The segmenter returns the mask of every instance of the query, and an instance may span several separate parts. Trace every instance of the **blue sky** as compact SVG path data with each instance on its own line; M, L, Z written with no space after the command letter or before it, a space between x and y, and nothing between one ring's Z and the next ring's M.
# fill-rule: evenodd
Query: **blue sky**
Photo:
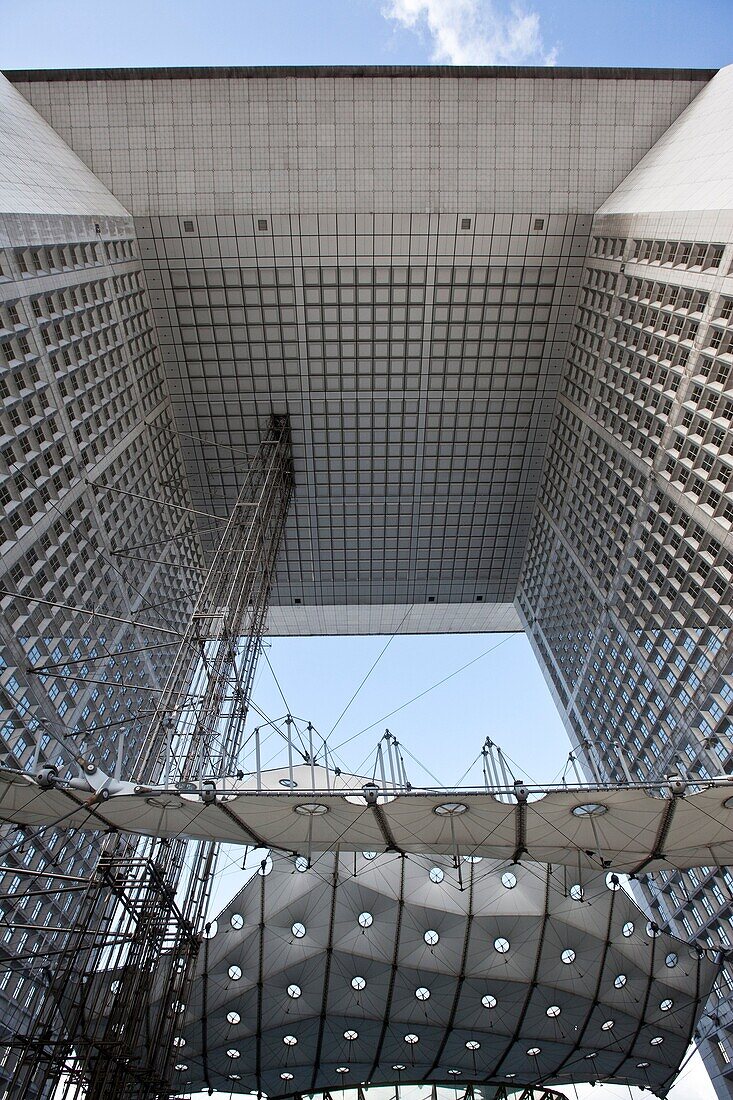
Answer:
M367 64L381 65L464 64L534 64L718 68L733 61L733 0L537 0L523 4L491 0L123 0L0 0L0 69L161 66ZM394 638L335 730L333 744L351 739L340 751L352 768L359 765L387 726L404 742L410 779L427 778L414 758L447 783L456 783L479 752L486 735L499 742L516 762L517 775L549 782L560 774L570 746L526 639L521 635ZM288 703L284 703L266 662L261 661L253 698L264 712L275 718L290 709L328 733L387 642L385 638L275 640L267 652ZM672 1093L672 1100L706 1100L714 1095L695 1063ZM627 1089L578 1089L577 1097L629 1098ZM396 714L385 716L469 662L474 663Z
M438 60L448 63L534 64L553 60L560 65L719 67L733 60L733 3L729 0L543 0L518 5L499 0L199 0L59 0L0 0L0 68L194 65L423 64Z
M457 784L478 754L487 735L512 757L516 776L538 782L552 780L563 770L570 745L525 635L395 636L344 716L340 716L385 646L387 638L317 639L275 639L267 653L289 707L284 704L265 660L260 663L255 693L258 706L273 718L288 711L313 722L322 734L328 734L338 722L328 744L340 746L341 763L358 769L388 727L404 744L408 777L414 782L431 782L430 771L448 785ZM464 782L480 782L480 769L474 766ZM430 689L452 673L458 673L441 686ZM426 690L422 698L398 710Z

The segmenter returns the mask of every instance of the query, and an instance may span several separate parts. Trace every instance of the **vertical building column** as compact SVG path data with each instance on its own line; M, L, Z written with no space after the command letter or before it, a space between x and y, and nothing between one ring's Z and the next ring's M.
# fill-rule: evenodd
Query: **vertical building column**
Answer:
M733 170L733 66L719 73L597 212L541 495L534 519L518 600L531 639L588 772L599 781L660 780L675 771L694 781L733 770L733 588L733 207L729 189ZM658 922L684 937L727 952L733 940L733 879L727 870L710 867L684 873L659 873L644 882L644 899ZM724 964L718 992L701 1024L701 1051L720 1097L733 1097L733 970Z

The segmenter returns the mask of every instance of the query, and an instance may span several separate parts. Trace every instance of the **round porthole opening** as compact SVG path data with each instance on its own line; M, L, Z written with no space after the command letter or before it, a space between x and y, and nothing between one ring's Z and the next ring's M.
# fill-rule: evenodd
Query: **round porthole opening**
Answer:
M434 807L434 813L439 816L459 816L467 812L468 808L465 804L457 802L447 802Z
M586 803L573 807L572 812L573 816L580 817L592 817L602 816L607 813L607 806L597 803Z
M312 816L310 817L322 816L328 813L328 807L322 804L316 803L303 803L295 806L294 808L294 812L303 816Z

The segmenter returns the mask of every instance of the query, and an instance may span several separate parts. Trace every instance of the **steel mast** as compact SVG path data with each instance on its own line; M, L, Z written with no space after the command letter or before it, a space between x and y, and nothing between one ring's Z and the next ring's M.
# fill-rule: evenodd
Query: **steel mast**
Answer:
M32 1031L17 1042L23 1050L7 1095L19 1099L31 1094L111 1100L169 1097L174 1041L202 938L218 846L213 843L167 840L134 841L109 831L95 870L83 887L83 900L72 931L53 964ZM292 490L290 435L287 417L272 416L267 434L249 463L245 480L209 567L133 769L133 779L142 786L151 783L198 790L204 801L218 779L236 770L256 663L260 649L275 567ZM103 791L93 793L89 808L103 819Z

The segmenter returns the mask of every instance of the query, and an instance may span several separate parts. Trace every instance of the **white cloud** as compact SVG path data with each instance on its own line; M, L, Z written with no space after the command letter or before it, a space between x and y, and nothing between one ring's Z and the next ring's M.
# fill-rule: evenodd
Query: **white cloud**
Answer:
M466 65L514 65L531 63L553 65L556 61L556 49L548 49L543 42L538 14L514 3L507 9L502 10L491 0L387 0L382 9L383 15L405 28L429 35L432 40L431 61L441 64Z

